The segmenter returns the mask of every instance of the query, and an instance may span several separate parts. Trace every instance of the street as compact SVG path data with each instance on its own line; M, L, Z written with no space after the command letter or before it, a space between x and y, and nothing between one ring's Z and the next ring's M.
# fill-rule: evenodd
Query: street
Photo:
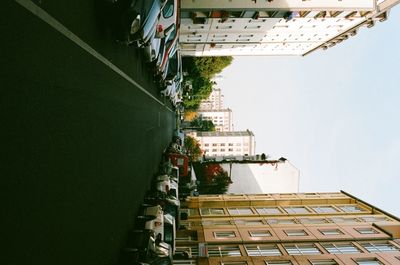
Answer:
M0 175L2 182L2 234L3 248L0 264L117 264L120 249L126 239L127 231L133 228L135 216L145 192L150 186L152 176L156 173L163 149L168 145L175 127L175 114L171 106L160 95L139 49L117 45L113 38L112 26L113 22L112 11L101 2L69 0L51 1L39 1L20 0L3 2L1 21L2 40L0 49L2 66L0 95L1 155Z

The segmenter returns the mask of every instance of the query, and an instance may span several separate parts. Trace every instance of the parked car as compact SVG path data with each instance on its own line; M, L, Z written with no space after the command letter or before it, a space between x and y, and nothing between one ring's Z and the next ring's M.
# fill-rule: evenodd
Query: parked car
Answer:
M118 41L129 45L137 43L140 47L149 42L155 33L161 11L167 0L120 0L115 3L121 11L121 16Z
M164 242L168 243L172 248L172 252L173 254L175 253L175 249L176 227L176 222L175 217L170 214L165 214L164 217L165 222L164 223Z
M167 36L168 32L167 31L171 29L174 25L178 25L179 23L179 14L178 7L179 1L177 0L167 0L163 9L160 15L160 17L157 26L156 36L159 38L163 38Z
M146 205L142 205L142 209L138 216L137 217L138 226L141 228L145 228L145 229L154 231L156 238L163 238L164 215L163 209L160 205L150 206L152 205L148 205L144 204Z
M164 72L166 71L167 63L169 59L169 57L173 55L178 46L177 46L179 34L179 29L175 27L167 37L165 41L165 43L160 50L159 57L156 62L155 67L156 76L161 80L163 81L162 77Z
M173 250L172 246L156 238L153 231L144 229L145 230L136 230L132 231L129 235L127 246L123 250L123 252L119 264L123 265L134 264L140 265L138 264L144 263L154 265L172 265Z

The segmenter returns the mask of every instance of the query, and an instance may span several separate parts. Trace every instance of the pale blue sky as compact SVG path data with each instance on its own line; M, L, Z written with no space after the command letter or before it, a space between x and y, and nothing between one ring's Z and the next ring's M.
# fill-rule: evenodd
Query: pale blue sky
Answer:
M265 152L273 158L286 157L301 171L300 191L308 192L344 190L372 204L400 217L400 194L400 132L400 63L400 6L392 9L388 20L377 24L372 28L362 28L357 35L325 51L319 50L305 57L235 57L234 62L222 72L224 79L218 82L225 96L225 106L233 110L235 130L250 129L256 134L257 153Z

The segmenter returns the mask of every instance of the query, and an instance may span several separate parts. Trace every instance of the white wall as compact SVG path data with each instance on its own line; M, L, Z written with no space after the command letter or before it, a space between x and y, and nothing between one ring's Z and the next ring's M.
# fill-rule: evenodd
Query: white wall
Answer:
M231 168L229 163L225 163L221 164L224 170L231 174L232 183L229 188L228 193L289 193L299 192L299 177L300 173L298 169L293 166L289 161L281 162L272 164L252 163L233 163Z

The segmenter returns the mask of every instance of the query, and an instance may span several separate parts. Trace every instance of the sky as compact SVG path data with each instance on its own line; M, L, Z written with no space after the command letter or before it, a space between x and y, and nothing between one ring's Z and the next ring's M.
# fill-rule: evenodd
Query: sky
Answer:
M252 56L234 57L234 62L222 72L223 79L218 81L218 86L222 89L224 96L224 106L233 110L234 130L252 130L256 138L256 154L266 153L272 158L285 157L300 170L300 192L334 192L343 190L388 212L400 217L400 160L400 91L400 6L391 9L388 21L376 23L373 28L362 28L357 35L327 50L318 50L305 57L278 57Z

